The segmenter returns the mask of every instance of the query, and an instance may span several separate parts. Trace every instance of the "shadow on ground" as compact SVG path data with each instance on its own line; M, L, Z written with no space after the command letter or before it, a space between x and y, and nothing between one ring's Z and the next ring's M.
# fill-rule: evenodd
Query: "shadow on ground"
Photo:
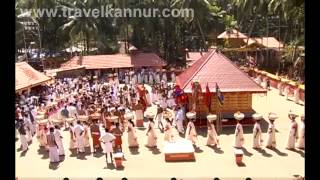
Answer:
M264 149L253 149L255 150L263 155L263 156L268 157L272 157L272 154L267 153Z
M292 149L288 151L290 151L295 152L301 155L301 157L305 157L305 154L302 150Z
M43 159L48 159L49 158L49 154L48 149L47 151L44 147L40 147L38 150L38 154L40 155L44 155L40 158Z
M215 153L219 154L223 154L225 152L216 146L206 146L214 150Z
M251 152L247 151L247 149L243 147L242 146L242 150L245 156L251 157L253 154Z
M129 148L130 152L132 155L136 155L140 154L139 149L139 147L131 147L133 148Z
M93 152L93 157L99 158L103 156L104 155L102 151L98 151L94 153Z
M56 163L49 163L49 169L53 170L57 170L59 168L59 164L61 163L58 162Z
M283 152L282 152L276 148L267 148L273 151L279 155L280 156L288 156L288 154Z

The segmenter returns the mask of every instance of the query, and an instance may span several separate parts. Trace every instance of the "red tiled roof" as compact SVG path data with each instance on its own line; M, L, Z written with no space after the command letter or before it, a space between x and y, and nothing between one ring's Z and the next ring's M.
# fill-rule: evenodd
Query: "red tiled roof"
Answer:
M20 62L15 64L15 85L16 92L17 90L21 90L29 87L33 87L42 83L49 81L51 78L38 71L31 67L28 63L24 62Z
M178 76L177 77L177 84L183 88L185 92L191 92L191 83L195 80L199 81L201 85L203 92L205 92L205 88L207 81L211 92L215 92L215 83L219 83L218 84L222 92L247 92L264 93L267 91L261 87L257 84L247 75L243 72L236 66L225 56L221 53L215 51L217 50L210 50L207 54L203 56L198 60L190 67Z
M267 48L283 48L283 43L278 41L275 37L256 37L254 38L249 38L248 45L250 45L256 43L263 46ZM247 43L247 39L243 39L244 42Z
M247 36L235 29L232 29L231 32L230 32L225 31L216 37L219 39L227 39L231 38L240 39L244 39L248 38Z
M161 67L166 65L166 62L154 53L138 53L136 54L129 54L131 55L124 54L102 55L98 55L82 56L82 60L81 61L79 56L74 57L70 60L62 65L62 67L73 66L83 65L86 69L99 69L118 68L139 67L145 66L150 67Z

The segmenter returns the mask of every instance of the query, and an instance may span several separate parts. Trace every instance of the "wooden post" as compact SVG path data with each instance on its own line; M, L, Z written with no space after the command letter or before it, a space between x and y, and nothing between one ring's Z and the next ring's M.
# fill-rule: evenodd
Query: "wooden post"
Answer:
M216 100L217 114L217 121L216 122L217 132L219 136L221 132L221 124L222 126L221 121L221 116L220 118L221 114L220 110L221 112L220 107L220 106L217 94L216 95Z

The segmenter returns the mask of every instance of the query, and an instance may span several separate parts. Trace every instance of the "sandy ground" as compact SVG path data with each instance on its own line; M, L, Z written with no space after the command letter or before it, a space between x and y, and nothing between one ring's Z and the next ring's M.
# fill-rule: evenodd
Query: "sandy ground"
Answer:
M253 106L256 111L262 114L266 119L268 112L276 112L279 116L275 123L276 128L277 150L272 150L266 149L259 151L252 149L252 126L244 127L245 135L245 148L243 160L245 166L238 166L235 162L235 158L233 153L234 127L225 127L220 137L221 149L219 150L205 146L206 140L206 129L198 129L198 147L195 152L196 162L165 162L163 153L162 152L164 144L163 139L163 135L158 128L157 131L159 136L158 149L151 150L144 146L147 140L146 129L137 129L138 139L141 148L134 150L130 150L127 146L127 132L123 137L123 149L126 160L123 162L124 168L120 170L115 169L113 165L107 165L103 154L94 155L89 153L81 157L71 153L68 149L69 145L69 134L67 130L63 132L66 155L64 161L56 165L49 165L48 154L40 150L35 136L33 142L29 147L29 149L25 154L18 151L20 144L19 139L16 143L16 175L20 180L51 179L60 179L67 177L74 179L92 180L98 177L113 179L119 179L126 177L129 179L167 179L173 177L180 179L209 179L215 177L222 179L236 179L250 177L254 179L273 179L277 178L292 179L293 175L300 175L304 176L304 152L299 150L295 151L286 150L285 147L289 131L289 121L287 114L289 110L293 110L301 114L304 113L304 106L298 105L291 101L287 101L285 97L279 96L277 90L272 89L267 96L259 95L254 95L253 100ZM263 121L262 125L264 140L267 126L267 122ZM151 107L147 110L155 111L155 107ZM176 131L176 137L180 138L177 133Z

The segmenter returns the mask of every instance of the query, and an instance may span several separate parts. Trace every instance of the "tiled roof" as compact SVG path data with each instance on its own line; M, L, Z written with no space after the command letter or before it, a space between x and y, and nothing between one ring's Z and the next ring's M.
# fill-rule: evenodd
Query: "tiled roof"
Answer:
M51 78L38 71L31 67L28 63L24 62L20 62L15 64L15 69L16 67L15 74L15 87L16 91L19 90L25 89L26 88L35 86L45 82L49 81Z
M154 53L137 53L135 54L124 54L102 55L96 55L84 56L80 57L78 56L74 57L70 60L62 65L62 67L73 66L83 65L87 69L99 69L118 68L139 67L143 66L152 67L156 67L165 66L166 62Z
M254 38L249 38L248 45L250 45L256 43L263 46L267 48L283 48L283 43L278 41L275 37L256 37ZM243 39L244 42L247 43L247 39Z
M177 77L177 83L183 88L185 92L191 92L191 83L196 80L200 82L203 92L205 92L205 88L207 81L211 92L215 92L215 83L219 83L218 84L222 92L250 92L263 93L267 91L261 87L252 80L248 75L243 72L236 66L225 56L215 50L210 50L207 54L203 56L198 60L190 67L178 76Z
M248 38L247 36L235 29L232 29L231 32L229 32L225 31L216 37L219 39L226 39L233 38L240 39L244 39Z

